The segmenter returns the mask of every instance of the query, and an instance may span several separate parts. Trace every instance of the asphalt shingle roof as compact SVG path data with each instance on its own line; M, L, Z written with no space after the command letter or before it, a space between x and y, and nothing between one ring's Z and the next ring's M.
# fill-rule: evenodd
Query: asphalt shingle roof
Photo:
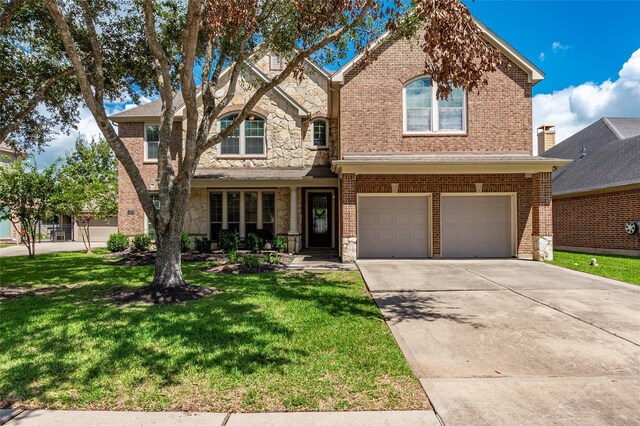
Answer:
M147 117L160 117L162 105L162 100L159 98L151 102L137 106L110 116L109 118L115 121L120 118ZM177 110L181 108L184 104L183 98L181 93L177 93L173 101L174 109Z
M563 195L590 191L640 183L640 118L602 118L569 138L543 153L543 157L571 159L573 162L558 169L553 175L553 195Z

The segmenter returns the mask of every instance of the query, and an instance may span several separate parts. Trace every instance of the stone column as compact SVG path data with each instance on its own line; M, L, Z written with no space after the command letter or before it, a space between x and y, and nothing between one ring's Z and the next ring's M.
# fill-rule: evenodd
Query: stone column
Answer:
M553 260L553 234L552 211L552 185L551 172L540 172L532 175L532 226L533 248L533 259L540 261L548 261Z
M356 261L357 251L357 214L356 201L357 197L356 186L356 174L342 174L340 185L340 208L341 240L341 252L342 262L349 263Z
M291 253L296 253L300 251L300 237L298 228L297 199L297 186L290 186L290 206L289 221L290 225L288 235L288 251Z

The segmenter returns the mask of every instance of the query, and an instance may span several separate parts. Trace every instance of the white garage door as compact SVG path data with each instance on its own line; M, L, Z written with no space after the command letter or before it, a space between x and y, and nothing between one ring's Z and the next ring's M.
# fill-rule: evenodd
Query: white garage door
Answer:
M428 196L384 196L360 196L358 200L358 256L362 258L424 258L428 256Z
M446 196L441 197L441 227L442 257L512 257L511 234L512 230L511 207L511 196Z

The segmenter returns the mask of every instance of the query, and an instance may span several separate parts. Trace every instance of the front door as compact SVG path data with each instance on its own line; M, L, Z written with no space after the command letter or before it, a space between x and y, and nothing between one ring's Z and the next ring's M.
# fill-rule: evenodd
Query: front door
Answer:
M333 210L332 206L333 192L308 192L308 219L307 223L308 229L308 246L313 248L320 247L332 247L332 236Z

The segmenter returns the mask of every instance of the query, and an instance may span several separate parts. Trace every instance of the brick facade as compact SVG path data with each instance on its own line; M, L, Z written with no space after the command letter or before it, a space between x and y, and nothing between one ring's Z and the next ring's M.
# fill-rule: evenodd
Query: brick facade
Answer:
M119 186L118 193L118 221L119 231L128 235L133 235L145 232L144 225L144 213L133 185L122 165L118 163ZM151 183L157 183L157 163L144 162L144 123L136 122L123 122L118 125L119 135L138 167L148 189L151 189ZM182 140L182 126L180 122L174 122L173 131L170 146L171 157L175 160L181 152ZM134 214L129 214L130 210Z
M406 82L424 73L424 55L418 45L407 41L392 41L388 40L372 53L372 62L367 66L357 65L345 75L345 82L340 92L340 127L341 137L340 156L349 153L456 151L477 152L532 152L531 136L532 132L532 85L528 80L528 75L514 63L507 70L500 70L487 76L489 84L479 93L468 93L467 98L467 134L452 136L433 135L423 136L403 136L403 87Z
M532 218L531 179L522 174L446 175L360 175L356 177L355 187L357 193L391 193L391 183L398 183L398 193L432 193L433 210L432 214L433 222L433 253L436 258L441 253L440 206L440 194L445 193L476 193L475 183L483 182L483 193L496 192L515 192L517 200L517 256L530 257L532 252ZM343 209L347 216L343 218L344 226L350 230L352 211ZM353 216L356 221L358 216L353 212Z
M628 190L565 198L557 198L553 199L554 230L554 242L556 246L611 250L640 250L640 235L627 235L623 226L629 221L640 221L640 188Z

